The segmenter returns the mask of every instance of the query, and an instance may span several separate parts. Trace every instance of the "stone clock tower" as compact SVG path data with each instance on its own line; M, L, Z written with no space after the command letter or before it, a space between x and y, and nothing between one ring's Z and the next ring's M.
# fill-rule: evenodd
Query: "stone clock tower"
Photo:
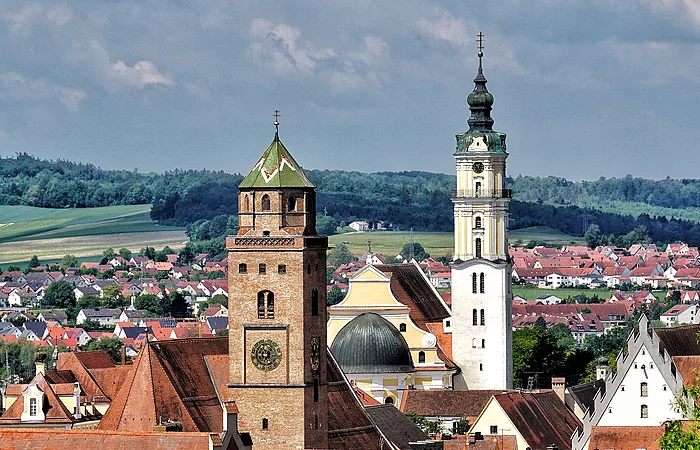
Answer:
M281 142L276 131L273 141L239 187L238 205L240 231L236 236L227 238L229 280L229 397L237 403L239 431L251 433L255 449L328 449L328 403L326 373L326 312L325 285L327 238L317 236L315 228L316 206L315 187Z
M508 255L508 208L511 196L510 190L505 189L506 163L506 134L492 130L494 121L490 115L494 99L487 89L482 67L482 34L480 34L479 65L473 92L466 97L471 113L468 120L469 130L456 136L457 143L455 155L457 179L457 189L453 191L455 252L452 273L453 357L462 370L461 376L455 378L455 389L504 389L512 387L512 320L511 265Z

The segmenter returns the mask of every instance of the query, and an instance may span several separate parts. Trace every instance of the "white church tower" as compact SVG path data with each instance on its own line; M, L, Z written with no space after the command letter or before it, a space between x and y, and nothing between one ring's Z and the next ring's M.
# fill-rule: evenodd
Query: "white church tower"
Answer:
M455 252L452 268L452 322L453 358L463 372L454 379L455 389L500 389L513 388L512 341L512 319L511 264L508 254L508 208L511 196L510 190L505 189L506 135L493 130L493 120L490 115L494 99L487 90L482 68L483 34L479 33L479 66L474 89L466 98L471 114L468 120L469 130L456 136L457 142L455 155L457 180L457 189L453 191Z

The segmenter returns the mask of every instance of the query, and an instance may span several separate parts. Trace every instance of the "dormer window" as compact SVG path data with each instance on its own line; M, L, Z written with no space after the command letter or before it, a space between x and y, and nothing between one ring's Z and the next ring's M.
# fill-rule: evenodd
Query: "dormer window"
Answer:
M37 403L38 403L36 398L30 398L29 403L30 403L29 410L29 414L34 417L37 416Z

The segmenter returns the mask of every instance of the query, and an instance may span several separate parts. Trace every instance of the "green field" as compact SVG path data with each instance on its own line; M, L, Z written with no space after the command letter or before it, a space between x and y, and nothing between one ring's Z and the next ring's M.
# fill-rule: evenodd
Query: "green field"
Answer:
M565 300L568 298L583 294L590 298L595 295L602 299L606 299L610 297L612 291L608 289L591 289L571 288L549 289L544 289L529 285L517 285L513 284L512 288L514 296L520 296L528 300L534 300L543 295L553 295Z
M328 237L331 247L346 242L354 255L358 256L366 253L368 240L372 241L372 252L390 256L394 256L400 253L403 246L411 240L410 232L373 231L371 232L357 232L345 233ZM543 241L551 245L560 245L573 243L585 245L583 238L569 235L560 231L545 227L530 227L509 232L509 240L511 244L519 239L525 244L532 240ZM414 242L420 243L431 256L446 256L450 258L454 251L453 232L413 232Z
M130 205L95 208L69 209L55 209L20 206L0 206L0 263L28 261L35 254L42 260L60 259L64 255L68 253L83 257L100 255L107 247L120 248L125 247L135 251L147 245L157 247L168 245L174 248L181 247L187 239L183 228L160 226L149 219L150 205Z

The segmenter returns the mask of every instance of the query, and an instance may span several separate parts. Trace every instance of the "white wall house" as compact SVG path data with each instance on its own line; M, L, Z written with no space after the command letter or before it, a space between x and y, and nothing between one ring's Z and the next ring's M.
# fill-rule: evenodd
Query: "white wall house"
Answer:
M659 338L653 330L649 330L646 316L642 315L639 322L639 332L630 334L627 343L627 354L620 352L617 359L617 371L606 376L604 389L599 390L594 397L594 409L586 412L582 420L584 429L576 431L572 437L572 450L587 450L592 427L649 426L658 426L668 419L675 420L682 420L682 414L673 403L676 396L680 396L683 386L683 378L676 368L668 352L660 353ZM691 401L685 397L684 401Z
M698 323L697 315L698 313L698 304L692 304L688 305L677 305L665 312L660 316L660 320L668 327L683 324L694 324Z

